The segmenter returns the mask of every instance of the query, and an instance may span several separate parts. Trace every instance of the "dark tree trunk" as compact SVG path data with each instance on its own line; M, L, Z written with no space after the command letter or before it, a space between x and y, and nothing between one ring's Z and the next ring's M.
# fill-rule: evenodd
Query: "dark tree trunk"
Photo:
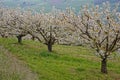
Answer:
M50 44L46 45L48 46L48 51L51 52L52 52L52 45Z
M5 35L1 35L2 38L5 38Z
M33 35L32 38L33 42L35 39L35 37Z
M22 39L23 35L18 35L17 37L19 45L20 44L22 43Z
M9 36L1 35L2 38L7 38Z
M101 72L107 74L107 58L103 58L105 59L102 59L101 64Z

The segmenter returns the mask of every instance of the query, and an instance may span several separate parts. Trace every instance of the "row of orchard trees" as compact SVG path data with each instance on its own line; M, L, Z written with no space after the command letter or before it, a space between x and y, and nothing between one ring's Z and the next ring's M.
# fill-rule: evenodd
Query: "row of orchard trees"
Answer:
M5 37L6 33L8 35L16 35L17 39L18 37L18 42L21 43L23 37L28 34L32 35L32 37L37 39L47 45L49 51L52 51L52 44L53 46L55 42L66 41L72 43L82 40L84 41L84 44L89 44L90 46L91 47L96 50L98 57L99 55L102 60L101 61L101 72L103 73L107 73L107 61L109 56L113 54L113 52L114 52L120 48L120 13L118 10L119 6L117 3L114 8L111 8L109 3L105 3L101 6L103 7L95 6L91 6L89 9L89 6L83 6L80 11L79 14L76 14L73 10L69 9L67 9L64 11L59 10L55 9L52 11L48 13L44 13L41 11L40 13L28 11L24 11L20 9L12 9L0 8L0 32L1 36Z

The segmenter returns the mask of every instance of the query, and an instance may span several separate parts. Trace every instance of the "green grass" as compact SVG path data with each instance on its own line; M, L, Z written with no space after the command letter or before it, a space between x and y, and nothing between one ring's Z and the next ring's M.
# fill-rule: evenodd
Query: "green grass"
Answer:
M72 46L54 45L53 48L53 52L51 52L51 53L47 51L47 46L44 45L38 42L33 41L29 40L24 40L22 45L20 45L16 43L18 41L15 39L5 39L1 38L0 41L0 45L4 46L5 48L19 59L25 62L32 70L34 72L38 74L40 80L120 80L120 58L112 59L108 61L108 74L102 74L100 71L100 58L96 57L93 53L95 52L92 50L84 47L78 46Z

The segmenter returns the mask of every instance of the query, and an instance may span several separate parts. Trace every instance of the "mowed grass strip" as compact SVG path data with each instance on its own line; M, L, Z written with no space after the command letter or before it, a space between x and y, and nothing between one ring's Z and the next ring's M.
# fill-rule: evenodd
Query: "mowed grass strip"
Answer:
M39 80L120 80L120 59L119 57L115 58L114 57L108 61L108 74L102 74L100 71L100 58L99 58L94 55L95 51L94 50L79 46L72 46L58 45L54 45L53 48L53 52L51 52L51 53L47 51L47 47L44 45L36 41L27 40L23 40L23 44L21 45L20 45L16 43L18 41L15 39L5 39L1 38L0 41L0 45L2 45L3 46L21 60L25 62L32 70L38 74L39 78Z
M0 80L21 80L21 75L20 75L16 72L11 70L10 67L11 63L8 58L5 54L6 54L6 52L0 45Z
M20 60L15 56L9 52L8 53L8 49L7 51L3 46L0 46L0 80L39 80L36 74L31 71L29 67L28 68L26 64L24 64L24 62Z

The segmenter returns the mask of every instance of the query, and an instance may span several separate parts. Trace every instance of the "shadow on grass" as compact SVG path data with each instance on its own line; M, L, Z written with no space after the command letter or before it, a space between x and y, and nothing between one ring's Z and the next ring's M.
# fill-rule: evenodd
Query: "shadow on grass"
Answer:
M20 43L16 42L14 43L8 43L10 44L21 45L26 45L24 43Z
M54 52L42 51L39 55L39 56L48 58L52 58L56 59L59 58L59 55L54 53Z
M74 69L80 72L82 72L86 70L84 69L79 67L79 68Z

